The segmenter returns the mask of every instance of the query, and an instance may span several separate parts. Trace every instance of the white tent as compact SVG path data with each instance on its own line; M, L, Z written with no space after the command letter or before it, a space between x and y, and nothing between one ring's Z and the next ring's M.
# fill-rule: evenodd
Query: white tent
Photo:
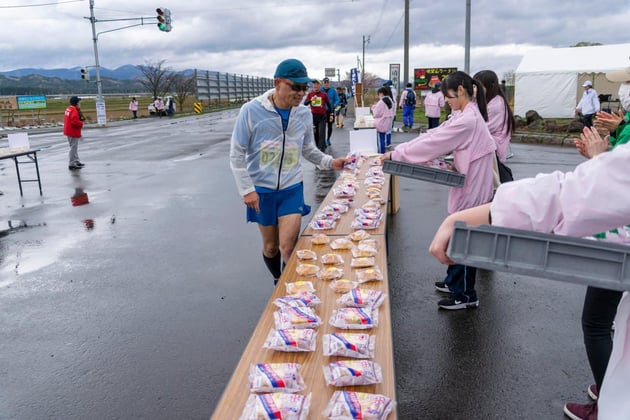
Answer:
M630 44L609 45L586 47L552 48L533 51L524 56L515 72L515 85L514 114L524 117L527 111L534 110L544 118L572 118L575 114L575 108L580 99L583 92L582 83L587 80L591 80L596 91L600 94L610 94L616 99L619 84L609 82L605 77L606 71L622 69L630 66ZM611 104L603 103L602 108L610 107Z

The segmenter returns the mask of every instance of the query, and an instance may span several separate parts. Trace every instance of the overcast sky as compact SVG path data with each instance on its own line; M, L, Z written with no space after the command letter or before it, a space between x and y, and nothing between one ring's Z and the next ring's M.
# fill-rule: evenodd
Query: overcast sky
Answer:
M126 64L138 65L165 60L165 65L173 70L198 69L272 77L277 63L286 58L295 57L305 62L311 77L323 77L325 67L340 68L342 79L363 55L363 35L371 39L365 46L365 70L387 79L390 63L403 64L404 0L94 0L94 14L97 19L149 18L146 25L102 34L98 38L100 66L113 69ZM610 44L630 42L626 29L630 21L630 0L569 1L529 0L472 0L470 71L493 69L500 77L516 69L524 53L533 49L570 46L582 41ZM89 15L90 0L0 0L1 27L0 32L0 72L27 67L50 69L94 65L94 53ZM410 1L410 69L422 67L464 67L465 19L466 0ZM156 6L168 7L172 13L172 29L170 33L160 32L156 26L155 11ZM97 22L95 31L103 32L136 22Z

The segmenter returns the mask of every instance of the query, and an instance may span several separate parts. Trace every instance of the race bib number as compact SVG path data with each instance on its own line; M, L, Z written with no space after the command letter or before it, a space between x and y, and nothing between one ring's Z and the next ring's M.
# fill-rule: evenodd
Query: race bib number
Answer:
M259 163L261 168L271 166L277 168L280 166L282 155L282 142L274 141L264 141L262 144L259 156ZM284 149L284 154L282 166L287 169L296 167L298 163L299 153L297 145L293 144L287 144Z
M314 107L322 107L323 103L322 97L317 96L313 96L311 100L311 105Z

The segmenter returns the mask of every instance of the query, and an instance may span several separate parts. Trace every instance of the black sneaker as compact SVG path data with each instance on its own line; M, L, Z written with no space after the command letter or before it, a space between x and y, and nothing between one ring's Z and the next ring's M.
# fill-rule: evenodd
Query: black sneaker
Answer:
M74 165L76 166L83 167L86 165L83 163L79 162Z
M440 300L438 303L439 308L450 310L455 310L471 308L475 308L479 306L479 300L470 301L466 302L461 300L458 300L452 297Z
M446 293L450 293L450 291L447 285L443 282L444 281L434 282L436 290Z
M70 170L77 170L82 169L82 166L72 165L71 165L67 168Z

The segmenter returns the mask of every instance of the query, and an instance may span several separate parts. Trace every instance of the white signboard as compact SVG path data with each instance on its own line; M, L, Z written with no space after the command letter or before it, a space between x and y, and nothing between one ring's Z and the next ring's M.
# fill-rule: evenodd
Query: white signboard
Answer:
M350 137L350 152L371 152L376 153L378 152L377 141L377 134L376 129L361 129L359 130L353 130L349 131Z
M95 103L96 103L97 125L101 126L105 126L107 122L106 112L105 101L103 100L96 100Z

